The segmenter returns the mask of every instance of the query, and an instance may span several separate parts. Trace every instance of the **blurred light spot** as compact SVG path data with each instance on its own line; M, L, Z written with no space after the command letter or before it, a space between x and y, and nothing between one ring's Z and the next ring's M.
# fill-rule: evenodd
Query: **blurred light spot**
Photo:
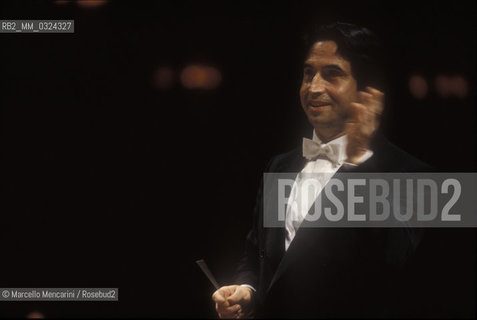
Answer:
M43 319L46 317L43 314L37 311L34 311L30 313L25 317L28 319Z
M442 75L438 75L435 79L435 84L436 90L439 96L443 98L449 97L452 92L452 88L450 79L446 76Z
M174 83L175 79L174 71L171 67L165 66L163 66L158 68L154 76L154 82L155 86L161 89L168 89L172 87Z
M103 5L107 3L107 0L78 0L77 3L78 5L82 7L89 8L98 7Z
M410 77L409 82L409 89L413 97L417 99L423 99L427 96L428 90L428 86L427 82L422 76L418 75L414 75Z
M451 90L456 96L461 99L466 97L468 92L468 84L464 77L460 76L455 76L450 79Z
M56 4L61 5L63 5L67 4L71 1L67 0L57 0L53 2Z
M182 83L186 88L191 89L202 89L211 90L216 88L220 85L221 79L221 73L217 68L209 66L199 65L189 65L183 69L181 75L181 79Z

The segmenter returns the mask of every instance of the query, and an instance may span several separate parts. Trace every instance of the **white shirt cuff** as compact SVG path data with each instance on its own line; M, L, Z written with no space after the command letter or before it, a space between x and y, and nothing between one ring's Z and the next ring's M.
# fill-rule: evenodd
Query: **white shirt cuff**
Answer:
M373 156L373 152L372 151L368 149L358 160L358 163L361 164ZM345 162L342 164L346 167L350 167L349 168L353 167L357 167L358 165L359 164L354 164L346 162Z
M249 288L254 292L256 292L256 290L253 286L246 284L241 284L241 286Z

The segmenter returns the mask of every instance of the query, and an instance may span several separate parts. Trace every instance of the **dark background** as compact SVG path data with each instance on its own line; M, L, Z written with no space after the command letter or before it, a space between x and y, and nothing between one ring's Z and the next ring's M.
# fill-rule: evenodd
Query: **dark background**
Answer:
M2 130L2 207L0 215L0 287L119 287L121 301L106 303L0 303L0 316L23 316L36 309L50 317L152 317L215 317L215 310L210 298L214 290L193 261L203 257L222 284L228 284L243 247L262 171L271 156L293 149L311 130L300 107L298 94L302 63L301 34L308 23L340 20L364 25L379 33L387 49L389 85L382 131L392 142L442 171L475 171L476 150L475 75L475 1L419 2L322 1L287 3L230 2L215 4L198 1L110 1L93 9L79 6L73 1L60 5L50 1L1 1L0 19L75 19L75 34L0 34ZM153 84L156 68L167 65L178 73L188 63L207 63L221 70L222 81L216 90L192 90L184 88L178 79L169 89L159 89ZM462 265L473 274L462 296L475 295L474 230L456 230L464 245L457 250L463 255L442 257L448 265ZM432 84L436 75L463 75L470 89L464 98L440 98ZM426 99L414 99L408 89L409 75L420 73L430 84Z

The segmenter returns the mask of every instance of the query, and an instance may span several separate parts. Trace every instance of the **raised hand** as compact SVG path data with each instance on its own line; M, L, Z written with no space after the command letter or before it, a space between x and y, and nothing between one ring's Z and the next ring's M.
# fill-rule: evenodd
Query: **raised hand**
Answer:
M353 102L350 106L350 116L345 125L345 131L347 135L348 142L347 147L347 162L355 164L358 164L360 158L369 148L370 142L373 135L379 125L379 119L383 109L384 94L378 90L370 87L366 87L366 91L362 91L358 92L359 98L359 102Z

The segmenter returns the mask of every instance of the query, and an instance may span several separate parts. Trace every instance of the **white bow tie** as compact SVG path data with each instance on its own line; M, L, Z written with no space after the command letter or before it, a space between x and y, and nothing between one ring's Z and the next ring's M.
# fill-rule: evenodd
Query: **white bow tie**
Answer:
M314 160L321 155L326 157L335 164L339 164L341 150L338 144L321 144L313 140L308 139L303 137L303 156L308 160Z

